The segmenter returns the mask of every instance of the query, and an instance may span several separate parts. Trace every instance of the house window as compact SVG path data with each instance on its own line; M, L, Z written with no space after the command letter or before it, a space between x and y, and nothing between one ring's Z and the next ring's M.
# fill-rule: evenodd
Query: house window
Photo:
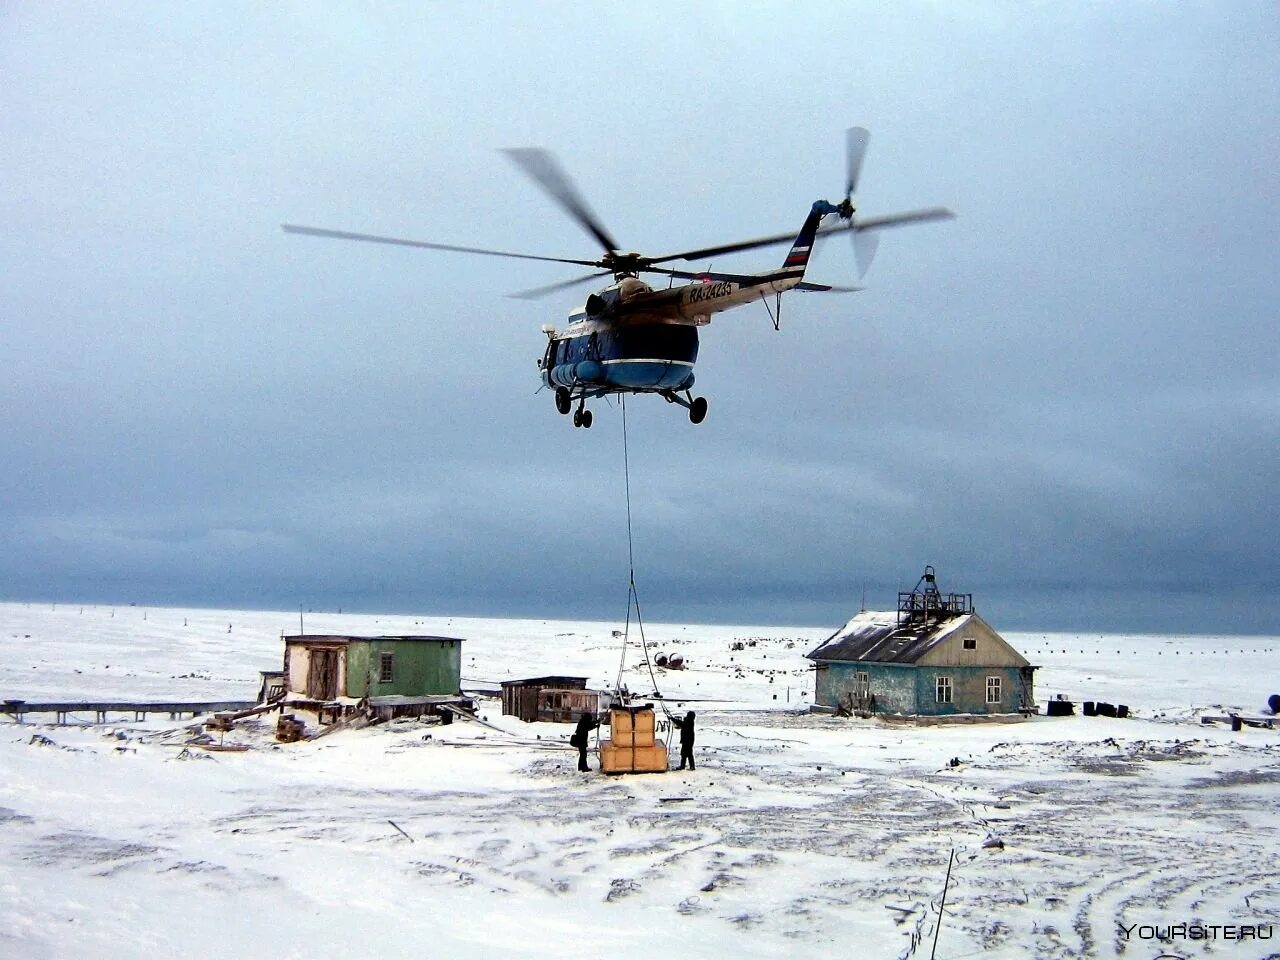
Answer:
M394 678L394 654L390 653L380 653L380 671L379 678L380 682L392 682Z
M1002 702L1002 678L998 676L988 676L986 683L986 702L989 704L998 704Z
M861 685L865 686L869 684L869 673L864 671L858 671L856 674L856 682Z
M940 676L936 678L936 702L949 704L953 702L952 689L952 679L948 676Z
M966 650L976 650L976 638L964 638L963 643L963 648Z

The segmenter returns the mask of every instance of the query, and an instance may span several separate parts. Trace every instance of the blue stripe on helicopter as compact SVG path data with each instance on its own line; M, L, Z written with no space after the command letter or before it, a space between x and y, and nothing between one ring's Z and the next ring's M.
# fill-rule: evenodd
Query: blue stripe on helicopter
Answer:
M617 359L604 361L604 374L606 383L611 386L634 389L682 389L691 385L693 378L693 363L686 361L671 361L647 359Z
M625 390L651 390L684 389L692 385L694 364L690 362L643 358L639 359L617 359L601 362L593 360L562 364L553 367L544 381L551 386L584 387Z

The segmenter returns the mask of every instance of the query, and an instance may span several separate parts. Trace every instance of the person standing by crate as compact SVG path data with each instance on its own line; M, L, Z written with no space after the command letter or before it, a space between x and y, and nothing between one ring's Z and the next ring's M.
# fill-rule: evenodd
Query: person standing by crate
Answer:
M693 754L693 747L695 740L695 711L689 710L683 718L672 716L672 721L680 730L680 741L681 749L679 770L685 769L686 761L690 770L696 769Z
M570 744L579 750L578 769L582 773L590 770L587 761L587 751L590 731L598 727L600 723L599 718L594 717L590 714L585 713L580 716L574 733L570 739Z

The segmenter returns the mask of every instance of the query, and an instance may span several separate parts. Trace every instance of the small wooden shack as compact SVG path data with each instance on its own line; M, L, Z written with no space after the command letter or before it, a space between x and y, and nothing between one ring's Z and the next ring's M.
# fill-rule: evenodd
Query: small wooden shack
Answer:
M940 594L932 567L927 567L915 590L900 593L897 612L862 611L806 656L816 663L815 703L839 712L866 716L875 715L922 718L1016 718L1034 711L1033 666L974 611L971 594Z
M460 689L461 647L463 639L434 636L299 635L285 636L285 700L304 709L326 705L348 707L365 700L377 712L389 716L429 712L438 704L463 702Z
M575 722L584 714L594 716L599 710L599 694L586 689L587 677L545 676L534 678L501 682L503 714L514 716L526 722Z

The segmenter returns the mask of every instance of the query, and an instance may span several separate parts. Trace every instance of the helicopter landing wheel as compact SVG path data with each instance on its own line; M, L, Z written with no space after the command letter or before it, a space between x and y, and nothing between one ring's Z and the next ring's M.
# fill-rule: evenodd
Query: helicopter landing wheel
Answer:
M566 387L561 386L556 388L555 393L555 402L557 410L560 414L564 415L569 413L571 404L570 394Z
M689 420L695 425L700 423L705 419L708 408L708 402L705 397L698 397L693 400L689 407Z
M591 411L587 409L584 409L581 414L581 426L584 428L590 428L593 421L593 416Z
M583 411L580 409L573 412L573 424L575 428L583 426Z

